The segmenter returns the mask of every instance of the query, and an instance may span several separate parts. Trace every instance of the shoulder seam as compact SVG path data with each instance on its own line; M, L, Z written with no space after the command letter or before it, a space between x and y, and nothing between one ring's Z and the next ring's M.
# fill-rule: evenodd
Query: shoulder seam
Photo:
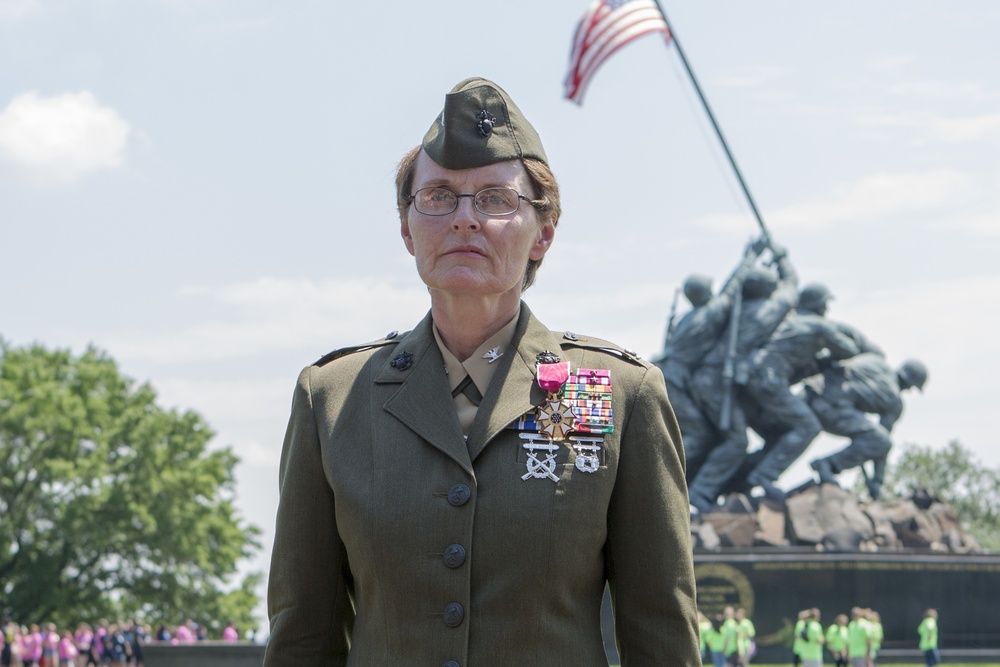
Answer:
M399 341L398 335L391 338L385 338L363 344L336 349L328 353L312 364L313 367L321 367L339 358L355 353L378 348L392 344L397 344Z
M608 341L602 339L579 336L567 331L559 345L564 348L575 347L601 351L615 356L640 366L644 366L646 362L640 358L638 354L631 350L616 345Z

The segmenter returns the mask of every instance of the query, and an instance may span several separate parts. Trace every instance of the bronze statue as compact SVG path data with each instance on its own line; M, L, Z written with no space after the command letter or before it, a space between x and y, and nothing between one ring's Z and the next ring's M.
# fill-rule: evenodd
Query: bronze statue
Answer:
M692 307L675 325L669 326L663 354L656 362L663 372L671 402L683 435L687 462L688 482L704 460L708 452L718 439L717 430L690 394L689 384L691 375L719 340L726 328L734 299L740 292L744 279L766 247L766 240L761 238L748 245L742 260L730 276L718 294L713 295L711 278L695 274L685 280L683 291Z
M811 462L823 483L835 483L838 472L874 460L874 472L866 478L871 496L877 499L883 482L886 456L891 446L889 432L902 411L901 390L923 386L927 378L926 366L912 359L893 371L885 361L883 350L853 326L825 318L832 294L826 286L815 282L798 290L798 278L785 250L764 236L747 246L743 258L717 295L713 295L710 278L692 274L682 288L692 308L677 321L672 311L663 354L656 364L661 367L684 440L690 503L700 512L710 511L723 493L761 488L766 496L781 501L785 495L775 482L822 430L851 439L851 444L835 454ZM748 454L748 428L752 428L765 442L760 449ZM761 255L770 248L770 266L762 265ZM879 415L880 424L871 423L868 414Z
M772 245L771 252L777 272L761 267L753 267L744 278L738 316L731 318L729 331L732 335L722 337L705 356L700 366L692 373L689 384L691 396L718 432L718 439L706 454L705 460L689 484L690 503L702 512L712 508L723 487L742 465L747 455L747 424L738 396L734 397L730 392L739 392L739 386L747 375L747 364L751 353L766 343L797 302L798 277L783 248ZM724 369L735 368L732 389L726 389ZM730 407L726 415L724 408L728 402Z
M760 486L768 497L783 499L785 494L775 486L776 480L805 450L821 430L820 421L803 398L792 392L792 385L815 372L820 361L845 359L859 353L856 344L824 316L830 296L829 290L823 285L808 285L800 292L797 309L788 314L764 345L752 353L749 376L745 389L745 399L758 405L761 420L780 433L774 441L766 438L762 456L758 457L746 480L749 487Z
M812 469L816 470L822 483L836 483L836 474L849 468L860 467L865 472L868 491L874 501L879 498L888 454L892 444L889 434L902 413L903 405L900 392L915 387L922 391L928 377L926 366L917 360L907 360L895 371L877 354L865 353L832 365L821 374L804 380L804 397L822 424L823 429L832 434L850 438L851 442L842 450L811 462ZM873 461L873 473L869 476L862 465L869 460ZM867 414L878 415L879 423L871 422Z

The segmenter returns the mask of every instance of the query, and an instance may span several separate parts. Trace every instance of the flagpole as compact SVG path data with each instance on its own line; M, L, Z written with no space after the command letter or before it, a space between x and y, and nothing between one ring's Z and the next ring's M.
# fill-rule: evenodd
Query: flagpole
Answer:
M660 0L654 0L657 8L663 18L675 47L713 127L731 166L751 208L762 233L769 238L770 234L747 186L711 109L689 64L675 32L669 22Z

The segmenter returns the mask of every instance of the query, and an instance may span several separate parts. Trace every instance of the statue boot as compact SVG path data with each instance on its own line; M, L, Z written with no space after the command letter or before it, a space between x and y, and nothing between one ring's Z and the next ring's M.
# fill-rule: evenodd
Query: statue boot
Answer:
M832 467L832 465L828 459L816 459L810 463L810 467L817 472L819 476L819 480L821 484L829 484L838 485L836 477Z

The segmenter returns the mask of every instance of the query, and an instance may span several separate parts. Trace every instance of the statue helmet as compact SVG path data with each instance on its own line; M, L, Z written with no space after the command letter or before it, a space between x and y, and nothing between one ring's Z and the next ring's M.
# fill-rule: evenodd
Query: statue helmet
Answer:
M909 387L917 387L921 392L928 378L928 371L925 365L921 362L915 359L911 359L903 362L897 371L897 376Z
M698 307L703 305L708 302L712 294L712 281L709 277L698 274L693 274L685 280L683 287L683 291L686 297L694 307Z
M742 291L744 299L761 299L769 297L774 291L777 286L777 277L774 272L762 267L753 267L747 274L743 282Z
M825 314L827 302L834 297L829 289L824 285L820 283L810 283L802 288L799 294L798 305L799 309L819 314Z

